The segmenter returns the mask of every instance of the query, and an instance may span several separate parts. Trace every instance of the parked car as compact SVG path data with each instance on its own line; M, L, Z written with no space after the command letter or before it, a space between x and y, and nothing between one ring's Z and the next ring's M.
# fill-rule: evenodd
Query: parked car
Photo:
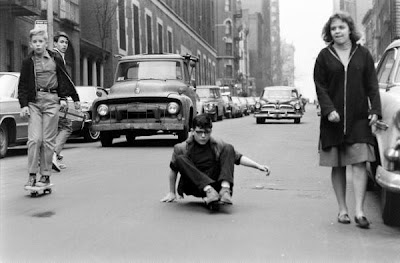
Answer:
M270 87L265 87L260 97L260 101L256 103L254 116L256 119L256 123L259 124L264 123L266 119L293 119L295 123L300 123L303 113L300 100L298 91L296 88L287 86L272 86Z
M239 99L239 97L235 96L231 96L233 102L239 109L239 114L235 117L242 117L244 114L245 116L246 106L242 104L242 103Z
M371 174L374 180L378 183L381 188L382 202L382 217L385 224L400 226L400 40L396 40L389 45L385 51L377 67L377 73L380 90L381 101L382 105L382 120L376 125L377 129L375 133L379 151L378 162L371 165L372 169Z
M224 101L224 106L225 116L228 118L232 118L239 117L241 113L240 110L239 106L233 102L232 97L228 94L222 94L222 98Z
M207 113L212 119L214 123L218 120L222 120L224 115L224 102L221 96L220 90L219 86L209 86L203 85L205 86L197 86L196 88L196 92L199 97L201 105L202 105L200 113Z
M9 147L26 143L28 139L28 118L21 118L20 115L21 110L18 98L18 86L20 73L14 72L0 72L0 145L0 158L4 158L6 155Z
M250 111L252 113L254 113L256 101L254 97L245 97L246 100Z
M250 108L247 101L245 97L238 97L238 98L241 103L245 108L244 114L247 115L251 114L250 113Z
M100 140L103 147L110 147L114 138L124 135L129 143L133 143L137 136L147 136L159 134L173 134L178 135L178 141L186 140L194 118L197 114L195 86L191 81L191 77L198 58L188 55L183 56L176 54L143 54L123 57L119 59L116 69L114 83L108 95L94 100L92 114L93 122L92 126L95 131L100 131Z
M100 136L100 132L92 130L92 105L94 100L99 97L107 95L107 91L97 86L75 86L80 99L82 112L85 114L85 119L83 123L79 121L72 121L73 132L70 137L83 137L86 142L91 142L99 140ZM68 99L69 107L74 107L74 103L71 98Z

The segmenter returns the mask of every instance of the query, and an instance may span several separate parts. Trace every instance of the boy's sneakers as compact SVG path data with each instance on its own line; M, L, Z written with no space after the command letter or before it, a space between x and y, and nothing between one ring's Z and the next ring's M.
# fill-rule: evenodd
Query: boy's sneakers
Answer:
M32 187L36 185L36 175L32 176L34 175L30 175L28 181L24 186L26 187L28 186Z
M225 204L232 204L232 201L231 192L230 188L224 187L222 187L219 193L220 199L221 202Z
M205 201L207 205L213 202L214 202L218 201L220 197L219 196L219 195L216 190L212 187L210 187L206 192L206 197L204 198L204 202Z
M46 186L50 184L50 178L51 177L47 176L42 175L40 179L36 184L36 186L41 187L42 187Z
M57 154L55 153L53 154L52 163L52 167L55 171L60 172L61 170L60 165L57 158Z

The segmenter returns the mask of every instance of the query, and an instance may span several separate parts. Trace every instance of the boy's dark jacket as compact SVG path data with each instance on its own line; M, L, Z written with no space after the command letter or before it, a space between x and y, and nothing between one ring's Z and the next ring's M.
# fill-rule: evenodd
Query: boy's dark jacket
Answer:
M330 45L320 51L316 61L314 71L314 79L319 103L321 107L320 134L320 141L322 149L344 144L365 143L375 145L375 140L369 126L368 114L375 114L381 117L381 104L378 83L373 59L367 48L354 44L350 53L352 55L347 70L347 79L343 64L339 60L334 48ZM334 109L340 114L340 122L336 123L330 122L327 117Z
M21 108L28 106L28 102L35 102L36 98L37 89L36 88L36 82L33 57L35 53L31 52L28 57L23 60L18 88L18 96ZM56 64L56 70L58 85L57 91L58 95L61 99L65 99L69 96L75 101L79 101L79 96L77 93L74 85L66 70L63 60L59 54L50 50L47 50L48 54L53 58Z

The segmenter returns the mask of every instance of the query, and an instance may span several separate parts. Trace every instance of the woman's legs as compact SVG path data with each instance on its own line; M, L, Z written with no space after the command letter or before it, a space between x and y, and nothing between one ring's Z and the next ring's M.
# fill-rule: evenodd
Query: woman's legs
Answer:
M334 189L338 204L339 208L339 214L341 215L346 214L348 213L348 209L346 203L346 167L332 167L332 171L331 176L332 184Z
M364 211L363 209L366 192L367 182L368 179L366 171L366 164L364 161L363 163L353 164L352 167L353 185L355 197L355 215L356 217L360 217L364 216Z

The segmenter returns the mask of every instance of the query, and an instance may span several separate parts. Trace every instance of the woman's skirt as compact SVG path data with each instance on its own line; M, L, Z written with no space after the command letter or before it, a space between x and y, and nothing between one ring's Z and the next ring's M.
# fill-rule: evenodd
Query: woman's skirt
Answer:
M337 167L346 167L344 166L365 162L373 162L376 160L374 148L372 145L365 143L354 143L356 144L351 144L331 147L325 150L319 149L320 159L320 163L319 161L320 166Z

